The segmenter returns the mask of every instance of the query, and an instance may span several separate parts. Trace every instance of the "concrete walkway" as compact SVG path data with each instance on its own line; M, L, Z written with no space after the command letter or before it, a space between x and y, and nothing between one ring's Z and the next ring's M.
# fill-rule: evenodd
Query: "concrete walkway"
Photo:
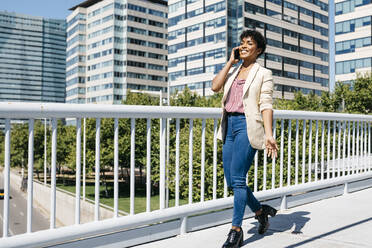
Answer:
M276 217L270 219L270 228L264 236L257 234L257 222L252 218L247 219L243 222L244 238L244 243L243 247L278 248L290 247L335 248L343 248L372 247L372 188L337 197L327 199L283 211L279 211ZM211 248L222 247L231 224L227 224L216 227L195 232L180 236L159 241L138 246L135 248L162 248L167 247L186 248Z

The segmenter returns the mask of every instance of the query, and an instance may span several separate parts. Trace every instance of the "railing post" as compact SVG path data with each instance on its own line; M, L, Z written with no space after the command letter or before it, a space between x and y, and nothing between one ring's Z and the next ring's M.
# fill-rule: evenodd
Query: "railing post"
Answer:
M186 216L184 216L180 218L181 222L180 233L180 235L183 235L187 233L187 225L188 217Z
M332 159L333 157L332 170L332 178L336 177L335 176L335 171L336 155L336 119L333 123L333 147L332 145L333 150L333 154Z
M100 118L96 118L96 131L95 142L96 140L95 147L95 210L94 219L95 221L99 221L100 217L99 205L100 199L100 124L101 126Z
M55 228L56 216L56 170L57 150L57 120L56 118L52 118L52 141L51 168L51 197L50 218L50 229L54 229Z
M345 166L346 150L346 125L347 127L346 121L344 121L343 130L343 149L342 158L343 156L342 163L342 176L345 176L346 175L345 170Z
M272 187L270 188L274 189L275 187L275 174L276 170L275 172L276 162L276 158L274 155L274 158L272 160L272 177L271 179L272 183ZM276 126L277 120L275 119L273 119L273 136L275 140L276 138Z
M327 141L327 170L326 174L327 172L327 177L325 178L329 179L330 177L330 138L331 134L330 129L330 125L331 121L329 120L328 119L328 124Z
M359 132L360 128L359 123L360 123L358 120L357 124L357 128L356 141L356 166L355 170L356 168L356 173L360 173L359 156L360 156L359 145L359 139L360 135Z
M180 120L178 117L176 120L176 162L176 171L175 175L176 179L175 195L175 206L179 206L179 184L180 176L179 169L180 165L179 161L180 155L179 149L180 150L179 146L180 144Z
M86 190L86 118L84 118L84 122L83 139L83 199L85 202Z
M193 178L193 119L190 119L189 122L189 200L189 204L191 204L193 200Z
M216 200L217 198L217 121L219 120L215 119L214 120L214 128L213 145L213 200Z
M324 139L325 127L324 123L325 124L324 120L322 120L321 127L322 132L321 137L321 168L320 172L321 170L321 175L320 180L323 180L324 178L324 152L325 154L324 147Z
M341 168L339 167L341 167L340 163L341 165L341 144L342 128L342 123L340 120L338 123L338 141L337 158L337 176L339 177L341 174Z
M258 190L258 151L257 151L254 158L254 192L257 192Z
M119 168L118 164L119 160L119 148L118 144L119 134L119 123L118 118L115 118L114 121L114 218L117 218L118 216L118 204L119 188L118 177L119 179L118 172Z
M165 163L166 163L165 156L165 149L166 149L165 145L166 141L165 140L166 136L165 131L166 127L165 118L161 118L160 120L161 124L160 133L160 169L159 167L160 175L159 194L160 205L160 209L164 209L165 207L165 172L166 168Z
M280 209L282 210L286 210L287 208L287 196L285 195L283 196L282 196L281 200L281 204Z
M146 212L150 212L151 210L151 200L150 202L151 196L151 119L149 118L147 118L147 132L146 159Z
M314 178L316 182L318 179L318 150L319 146L318 148L319 132L319 122L320 121L316 120L316 128L315 132L316 130L315 139L315 155L314 172Z
M350 121L348 121L348 142L347 149L348 153L347 158L347 175L350 175L351 173L351 169L350 171L351 165L351 161L350 157L351 155L350 151L351 147L350 146L350 142L351 128Z
M365 172L367 172L368 166L368 162L367 151L368 153L367 144L367 122L365 122L364 129L364 136L365 134L364 141L364 168Z
M76 190L75 209L75 224L80 224L80 201L81 173L81 118L77 118L76 121Z
M44 122L44 185L48 184L47 183L47 132L46 127L47 123L47 119L45 117Z
M200 201L202 202L204 201L205 189L205 132L206 120L204 119L202 119L202 135L201 140L202 138L201 145L201 182L200 181L201 186L200 197Z
M291 146L292 132L292 121L293 120L289 119L288 128L288 143L287 148L288 148L287 152L288 157L287 164L287 186L290 186L291 184L291 152L292 144Z
M312 161L312 128L312 121L310 118L309 123L309 139L308 156L308 182L311 182L312 180L312 175L311 171L312 167L311 165Z
M298 183L298 171L299 149L299 120L296 120L296 137L295 154L295 185L299 184Z
M305 183L305 173L306 153L306 119L304 119L303 122L303 130L302 147L302 171L301 175L302 179L302 184Z
M369 160L368 158L369 164L368 171L370 171L372 166L371 151L371 142L372 144L371 135L371 125L369 122L368 127L368 138L369 136L368 141L368 156Z
M355 127L356 125L354 120L353 123L353 129L352 144L352 153L351 166L350 164L351 170L351 174L354 174L355 172Z
M344 185L344 195L348 194L349 193L348 190L349 186L348 188L348 183L347 181Z
M283 186L283 169L284 151L284 119L282 119L281 122L281 133L280 150L280 176L279 187L282 188Z
M130 141L131 139L130 152L130 215L134 215L135 213L135 166L135 119L133 118L131 118L131 136Z
M4 178L4 195L3 216L3 238L8 237L9 219L9 204L10 182L10 148L11 130L10 119L6 119L5 122L5 147L4 168L3 172Z
M28 187L27 192L28 196L27 203L27 233L31 233L32 231L32 219L33 199L33 176L34 156L34 119L30 119L29 122L29 130L28 151Z

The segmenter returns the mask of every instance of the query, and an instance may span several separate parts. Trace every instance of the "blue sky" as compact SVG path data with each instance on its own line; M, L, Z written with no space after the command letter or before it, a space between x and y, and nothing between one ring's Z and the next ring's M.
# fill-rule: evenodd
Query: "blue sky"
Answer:
M68 9L84 1L82 0L1 0L0 10L5 10L10 12L14 12L22 14L26 14L34 16L39 16L49 18L65 19L69 15L70 11ZM329 41L330 51L329 55L330 59L329 61L330 77L330 85L332 90L334 86L334 55L333 57L334 49L334 38L333 34L334 30L334 5L333 7L334 0L329 0L329 14L330 24L329 29L330 37Z
M26 14L34 16L39 16L48 18L65 19L71 11L67 10L70 8L84 1L82 0L0 0L1 4L0 5L0 10L5 10L9 12L14 12L22 14Z

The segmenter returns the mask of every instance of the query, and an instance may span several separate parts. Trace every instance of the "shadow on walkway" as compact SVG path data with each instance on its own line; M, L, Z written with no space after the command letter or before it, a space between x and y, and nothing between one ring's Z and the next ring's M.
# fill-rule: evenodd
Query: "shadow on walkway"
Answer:
M372 221L372 217L369 218L365 219L348 225L344 226L329 232L316 236L300 242L299 243L288 246L285 247L288 248L293 248L301 246L307 243L309 243L318 239L320 239L335 233L361 224L371 221Z
M294 227L293 234L301 234L302 232L301 230L310 219L311 218L305 217L310 213L306 211L298 211L288 214L279 214L274 217L273 218L269 217L270 227L264 235L257 234L258 226L258 222L255 223L255 226L250 229L247 234L254 234L244 241L243 245L259 240L267 236L272 235L277 232L284 232L290 230Z

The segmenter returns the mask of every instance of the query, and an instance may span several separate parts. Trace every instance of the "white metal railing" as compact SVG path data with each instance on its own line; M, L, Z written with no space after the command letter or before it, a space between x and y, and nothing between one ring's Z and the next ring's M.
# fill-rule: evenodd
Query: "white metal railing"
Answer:
M187 216L232 207L232 201L225 183L217 176L222 170L220 155L217 150L221 148L216 137L221 108L172 107L109 105L46 104L30 103L0 103L0 118L5 118L4 184L3 238L0 243L0 247L51 245L55 243L94 235L98 235L126 228L133 228L178 218L181 220L180 232L187 232ZM275 110L273 126L275 136L280 146L278 159L267 158L266 151L257 151L254 163L248 177L248 182L260 199L269 199L281 196L285 201L287 195L365 179L372 178L371 133L372 116L315 112ZM76 118L76 200L74 212L75 216L75 226L62 227L64 231L56 232L56 196L57 118ZM28 168L27 235L23 234L9 237L9 188L11 125L11 119L29 119ZM32 180L33 176L34 130L34 120L52 118L50 230L31 233L32 220L33 198ZM80 224L81 131L81 118L96 118L95 141L95 201L94 222L84 224ZM112 220L101 220L99 214L100 156L101 118L114 118L114 168L114 211ZM119 143L119 123L120 119L130 119L130 216L119 217L118 191ZM139 139L146 139L146 213L135 214L135 162L135 142ZM152 120L159 120L159 210L151 211L151 179L153 162L151 158L152 146ZM172 123L174 142L168 145L174 148L173 160L166 166L166 118L172 118ZM146 137L136 137L136 123L138 119L146 119ZM167 207L169 199L166 193L170 180L174 180L174 207ZM195 146L200 141L200 161L195 161ZM182 140L184 144L181 149L181 133L186 127L188 136ZM188 152L188 161L179 160L183 152ZM200 186L195 193L195 177L200 178ZM174 174L170 178L168 169L174 165ZM205 154L212 154L213 159L207 163ZM179 175L182 167L188 171L188 175ZM186 198L181 196L182 190L189 190ZM214 138L206 136L208 127ZM194 137L200 126L200 137ZM180 200L184 200L187 205L182 205Z

